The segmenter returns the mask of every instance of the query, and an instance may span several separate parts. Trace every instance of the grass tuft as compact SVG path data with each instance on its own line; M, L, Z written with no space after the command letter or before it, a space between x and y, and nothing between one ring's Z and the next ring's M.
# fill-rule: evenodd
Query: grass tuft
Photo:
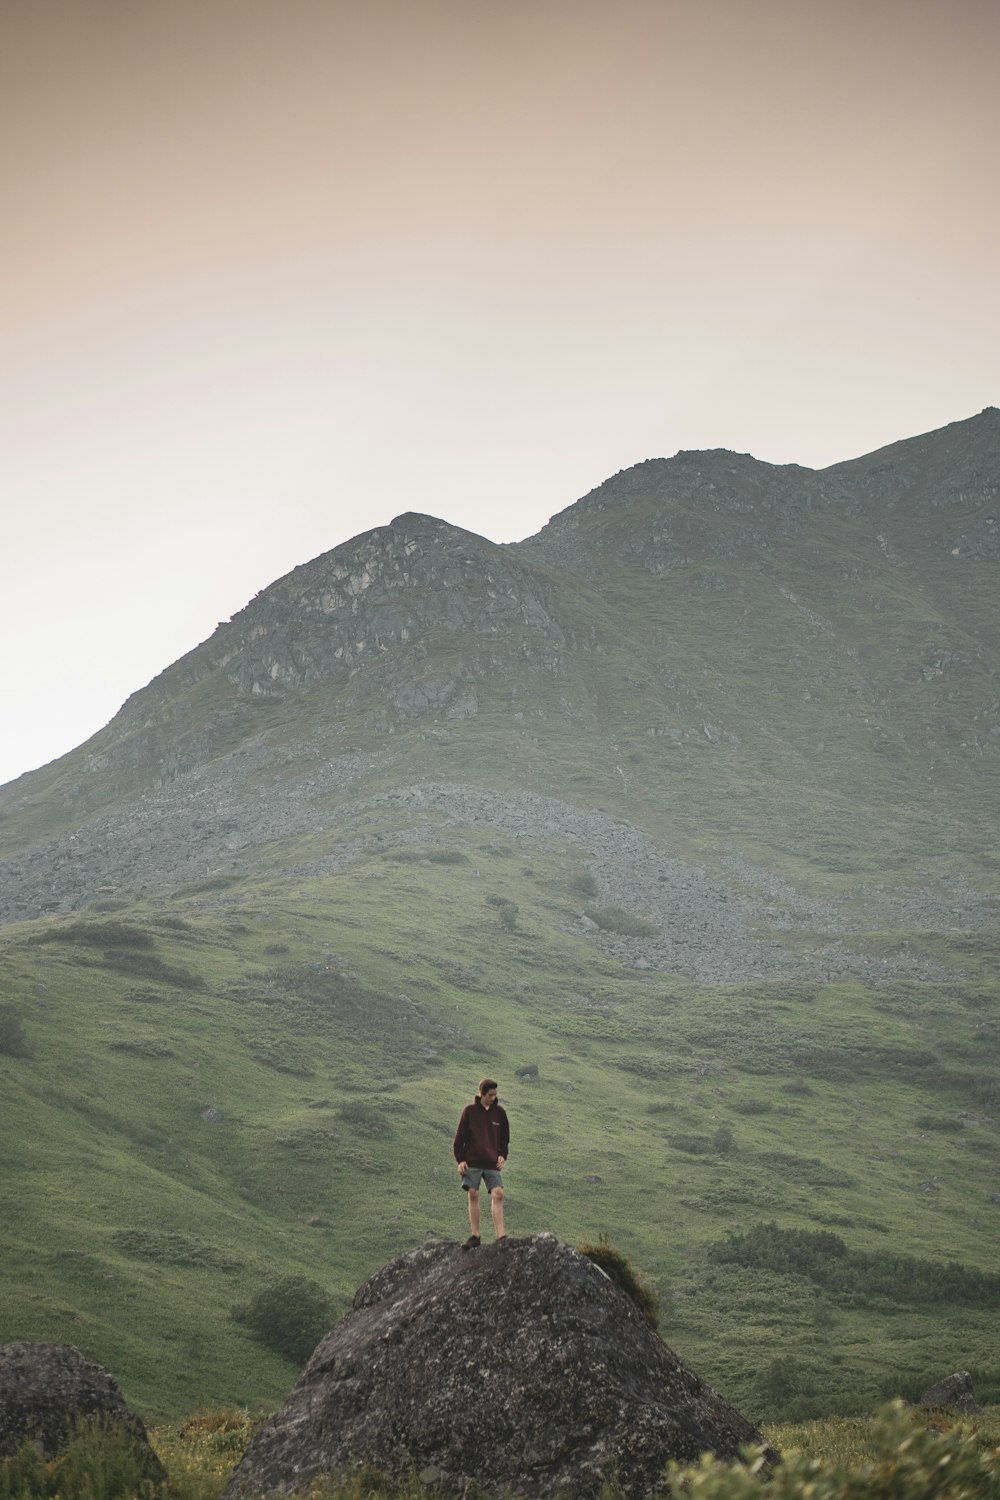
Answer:
M657 1329L659 1324L659 1300L641 1272L636 1269L630 1257L612 1244L606 1235L602 1234L597 1242L584 1242L578 1246L580 1253L590 1259L618 1286L625 1292L637 1307L645 1322L653 1329Z

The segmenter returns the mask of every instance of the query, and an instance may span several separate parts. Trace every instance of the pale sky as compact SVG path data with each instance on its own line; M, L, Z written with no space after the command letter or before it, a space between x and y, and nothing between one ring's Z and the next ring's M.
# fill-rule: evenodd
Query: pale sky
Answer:
M817 468L1000 404L999 4L980 0L0 0L0 506L2 510L0 784L69 750L105 724L125 699L290 568L406 510L425 511L499 541L520 539L621 467L683 448L724 447Z

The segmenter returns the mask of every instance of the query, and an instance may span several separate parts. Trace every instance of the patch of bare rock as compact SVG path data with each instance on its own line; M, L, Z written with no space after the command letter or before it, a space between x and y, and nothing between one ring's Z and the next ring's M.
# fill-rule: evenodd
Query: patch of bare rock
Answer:
M971 1376L968 1371L957 1371L927 1389L920 1398L920 1405L924 1407L949 1409L957 1412L969 1414L979 1413L982 1409L976 1400L973 1391Z
M436 1240L389 1263L361 1287L346 1317L322 1340L284 1406L254 1437L223 1498L304 1488L317 1475L340 1474L366 1464L459 1494L474 1486L490 1494L594 1496L605 1477L615 1473L629 1496L642 1497L659 1487L668 1460L695 1461L705 1451L733 1459L745 1445L762 1445L764 1437L678 1358L646 1323L633 1303L593 1262L549 1233L483 1245L471 1251Z

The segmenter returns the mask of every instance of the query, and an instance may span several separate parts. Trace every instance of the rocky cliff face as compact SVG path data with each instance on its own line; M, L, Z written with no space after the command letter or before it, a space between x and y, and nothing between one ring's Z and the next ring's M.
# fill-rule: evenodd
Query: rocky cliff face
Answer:
M246 1494L305 1488L314 1478L368 1464L403 1478L415 1471L424 1483L460 1494L472 1484L488 1494L595 1495L606 1477L617 1476L628 1495L641 1496L656 1488L668 1460L695 1461L705 1450L734 1459L744 1445L765 1443L760 1433L680 1360L646 1324L631 1301L595 1264L550 1234L498 1242L470 1252L438 1241L391 1262L361 1287L347 1316L320 1344L281 1411L255 1437L226 1490L227 1500Z
M553 665L564 635L544 598L544 583L510 551L435 518L409 513L299 568L264 592L214 637L208 656L241 691L258 694L325 681L342 684L362 672L383 671L390 705L403 715L442 705L440 689L413 687L435 641L460 640L468 672L489 665L490 658L519 653L524 660Z

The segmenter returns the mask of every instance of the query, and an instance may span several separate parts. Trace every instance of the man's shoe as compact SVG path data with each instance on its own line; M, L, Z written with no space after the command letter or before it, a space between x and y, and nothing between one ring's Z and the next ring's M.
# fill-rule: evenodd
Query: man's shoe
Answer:
M481 1242L480 1236L476 1235L470 1235L461 1247L464 1250L479 1247Z

